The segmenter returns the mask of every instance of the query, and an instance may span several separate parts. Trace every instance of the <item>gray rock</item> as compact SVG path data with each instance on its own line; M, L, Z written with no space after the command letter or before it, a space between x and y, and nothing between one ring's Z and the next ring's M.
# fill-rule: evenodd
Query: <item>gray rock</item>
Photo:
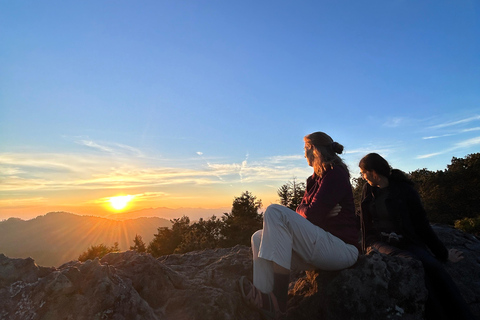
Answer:
M190 319L233 319L238 320L261 319L260 314L243 303L236 282L241 275L252 277L251 249L242 245L231 248L197 251L179 255L169 255L156 259L149 255L131 251L109 254L103 258L85 262L72 261L57 268L45 268L37 266L32 259L10 259L0 253L0 319ZM419 262L386 256L377 253L367 256L362 256L352 268L336 272L315 271L293 275L290 283L288 319L421 319L427 294L423 282L423 272ZM480 296L480 241L472 236L447 227L435 226L435 230L448 247L454 247L464 251L465 259L455 264L445 264L475 314L479 316Z
M296 319L423 319L424 306L427 296L427 292L423 283L423 269L420 262L397 258L374 253L368 256L361 256L356 264L351 268L336 272L317 271L307 272L305 276L296 281L295 286L290 292L290 302L289 318Z

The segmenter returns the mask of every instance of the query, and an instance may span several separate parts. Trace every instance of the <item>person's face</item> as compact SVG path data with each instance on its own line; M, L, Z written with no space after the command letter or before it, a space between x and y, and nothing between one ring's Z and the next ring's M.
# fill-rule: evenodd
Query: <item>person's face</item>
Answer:
M313 147L308 147L310 146L305 145L304 150L305 148L305 157L309 166L313 166L313 157L314 159L313 151Z
M377 186L378 184L378 176L375 171L368 171L361 169L360 168L360 172L364 180L365 180L372 186Z

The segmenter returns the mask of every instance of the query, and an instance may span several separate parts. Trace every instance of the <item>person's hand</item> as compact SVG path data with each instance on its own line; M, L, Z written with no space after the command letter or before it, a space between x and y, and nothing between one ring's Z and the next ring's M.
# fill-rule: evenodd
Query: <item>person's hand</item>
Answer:
M342 207L338 204L329 212L328 217L333 217L338 215L341 210Z
M451 262L455 263L463 259L463 252L456 249L449 249L448 254L448 260Z

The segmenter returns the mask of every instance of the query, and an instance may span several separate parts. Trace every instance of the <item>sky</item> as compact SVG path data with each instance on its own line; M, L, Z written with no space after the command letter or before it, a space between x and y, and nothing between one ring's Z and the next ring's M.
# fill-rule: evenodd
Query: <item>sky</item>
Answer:
M342 157L349 167L352 177L359 177L358 161L368 152L379 152L396 168L409 172L419 169L445 170L453 157L463 157L480 151L480 2L472 0L444 1L240 1L172 0L48 1L0 0L0 220L15 216L26 220L53 210L103 216L114 213L152 208L206 208L226 212L235 198L247 190L263 202L263 211L269 204L278 202L277 188L291 180L303 181L313 172L304 159L303 136L316 131L324 131L345 147ZM129 206L117 210L110 205L110 198L125 195Z

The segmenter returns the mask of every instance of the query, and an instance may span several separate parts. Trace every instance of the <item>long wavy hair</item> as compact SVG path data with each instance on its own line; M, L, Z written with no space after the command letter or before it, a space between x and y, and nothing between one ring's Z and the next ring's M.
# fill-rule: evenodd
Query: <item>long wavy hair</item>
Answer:
M322 132L314 132L304 137L304 139L307 155L310 151L312 156L311 160L314 171L321 178L328 168L332 168L335 166L343 167L349 176L348 167L338 155L343 153L344 146L336 142L328 135Z
M405 182L409 184L413 184L409 176L402 171L397 169L392 169L388 161L378 154L376 153L369 153L360 160L359 165L360 169L367 171L375 171L376 173L388 178L390 180L401 181Z

